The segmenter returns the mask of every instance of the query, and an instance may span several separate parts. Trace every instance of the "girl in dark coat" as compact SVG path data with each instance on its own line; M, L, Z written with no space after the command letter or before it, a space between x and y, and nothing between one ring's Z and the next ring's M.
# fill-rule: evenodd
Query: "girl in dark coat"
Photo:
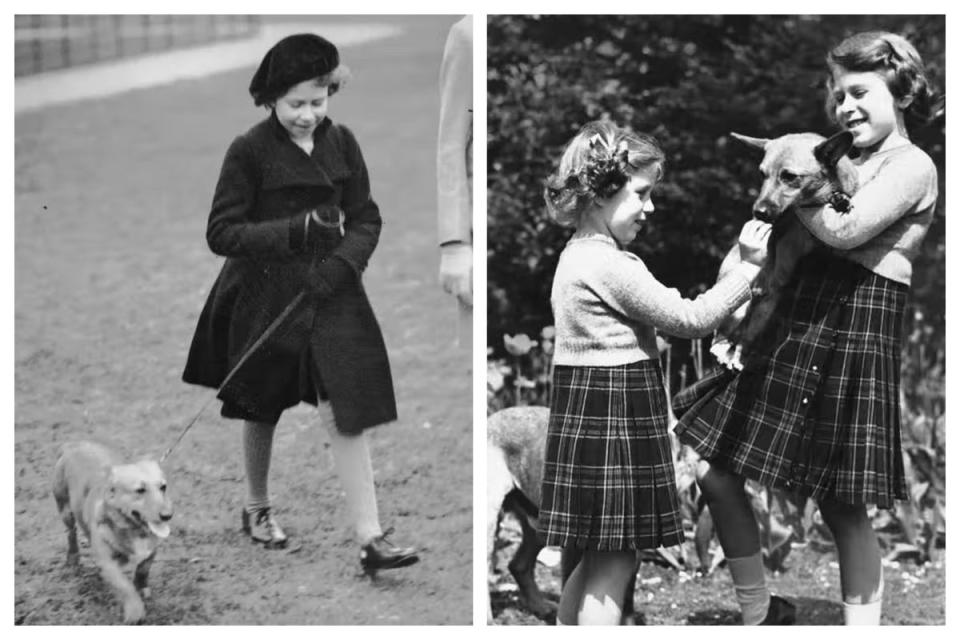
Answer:
M406 566L419 560L415 550L394 547L385 540L378 518L373 476L364 430L397 418L390 366L381 333L360 278L378 241L382 221L377 204L371 198L368 175L359 146L350 130L326 117L329 99L349 77L335 46L320 36L300 33L283 39L267 52L248 88L256 105L270 107L270 116L234 140L227 151L216 188L207 227L207 241L212 251L227 258L202 311L183 375L185 382L218 388L224 417L242 419L248 498L242 513L242 530L267 548L286 548L288 539L271 511L267 482L274 431L282 411L303 401L317 405L322 421L328 426L337 473L343 486L361 545L361 563L366 571Z

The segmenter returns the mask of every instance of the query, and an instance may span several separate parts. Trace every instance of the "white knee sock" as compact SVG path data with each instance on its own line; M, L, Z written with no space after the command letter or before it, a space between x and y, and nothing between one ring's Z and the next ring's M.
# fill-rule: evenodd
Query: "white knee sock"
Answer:
M379 519L372 466L365 434L343 434L338 431L331 407L329 402L321 402L318 408L321 420L328 427L336 472L346 496L346 501L358 541L363 544L382 534Z
M859 625L869 625L876 626L880 625L882 606L883 581L882 574L874 601L863 604L853 604L844 602L843 606L844 612L844 624L848 626Z
M581 608L578 614L577 624L582 626L601 625L611 626L620 624L622 617L622 609L614 599L608 596L603 597L599 600L594 594L585 594Z
M757 625L765 619L768 610L770 601L770 595L765 582L765 574L762 559L762 555L759 551L751 556L736 558L727 558L727 562L733 581L736 598L741 608L744 625Z

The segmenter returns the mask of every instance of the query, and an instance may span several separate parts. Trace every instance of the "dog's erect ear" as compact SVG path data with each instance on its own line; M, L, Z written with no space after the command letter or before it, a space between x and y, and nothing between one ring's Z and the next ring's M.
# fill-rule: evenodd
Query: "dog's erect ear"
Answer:
M116 498L118 493L118 489L122 489L121 484L121 480L115 467L109 466L111 467L104 467L102 471L104 477L106 481L107 493L108 498L112 500Z
M730 132L732 137L748 145L754 147L761 149L765 149L770 140L768 139L758 138L742 135L734 132Z
M848 131L840 131L818 145L814 149L814 156L821 165L832 168L847 154L853 145L853 134Z

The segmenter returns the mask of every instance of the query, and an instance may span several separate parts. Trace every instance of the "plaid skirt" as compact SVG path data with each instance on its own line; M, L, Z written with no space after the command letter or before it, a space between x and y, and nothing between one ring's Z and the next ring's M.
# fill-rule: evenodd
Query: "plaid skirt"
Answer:
M667 403L659 362L647 360L620 366L608 367L555 366L539 516L540 528L547 545L595 550L634 550L676 545L683 542L675 473L668 430Z
M880 277L867 269L821 249L801 260L761 343L768 346L738 374L719 368L676 396L672 405L680 418L676 432L682 442L719 467L765 484L819 499L830 498L849 504L874 504L885 509L907 497L901 448L899 392L903 316L908 286Z

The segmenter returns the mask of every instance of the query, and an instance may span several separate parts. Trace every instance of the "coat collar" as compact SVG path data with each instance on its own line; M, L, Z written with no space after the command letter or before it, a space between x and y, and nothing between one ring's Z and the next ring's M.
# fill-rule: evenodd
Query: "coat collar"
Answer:
M350 172L341 149L331 120L327 117L319 124L313 134L314 144L313 152L309 156L293 142L286 130L277 118L275 112L271 112L266 124L268 151L265 158L265 172L263 186L269 188L295 185L333 187L334 181L348 176Z

